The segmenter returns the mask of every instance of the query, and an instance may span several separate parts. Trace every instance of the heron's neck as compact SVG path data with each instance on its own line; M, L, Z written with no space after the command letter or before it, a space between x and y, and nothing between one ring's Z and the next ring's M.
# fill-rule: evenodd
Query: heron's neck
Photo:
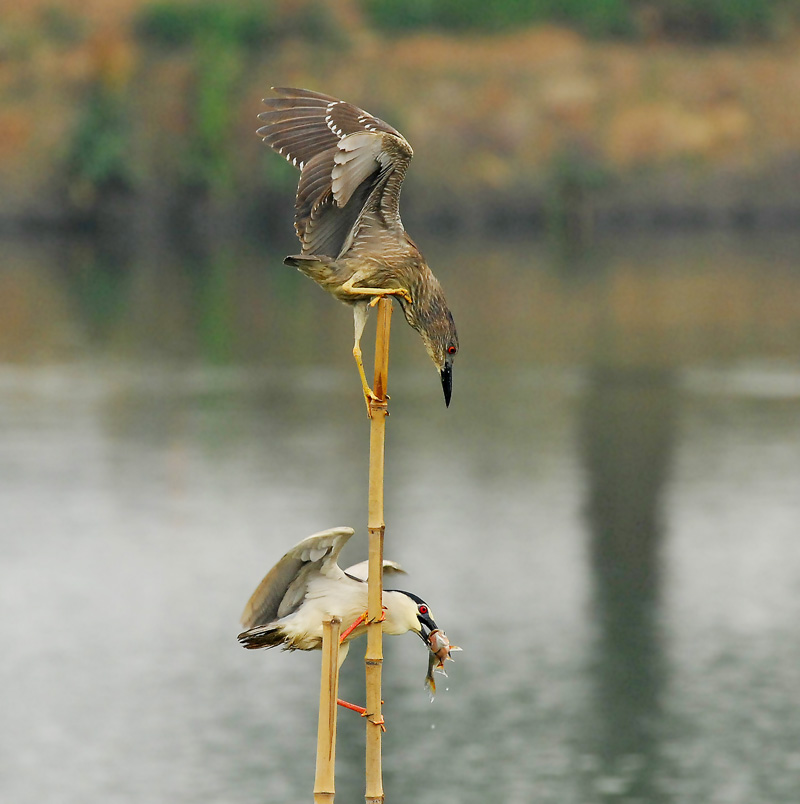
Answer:
M383 631L388 634L396 635L403 634L410 630L419 630L416 604L403 592L387 590L383 593L383 601L386 608L386 619L383 625Z
M443 312L448 310L447 303L441 285L423 260L419 270L411 274L413 278L408 289L413 300L412 304L402 303L403 311L408 323L415 329L420 330L427 328L430 322L436 320Z

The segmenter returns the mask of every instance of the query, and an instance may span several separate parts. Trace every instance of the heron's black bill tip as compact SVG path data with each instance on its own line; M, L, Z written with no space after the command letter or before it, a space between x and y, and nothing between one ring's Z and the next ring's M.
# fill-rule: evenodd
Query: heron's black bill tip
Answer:
M446 406L449 407L452 389L452 366L446 364L440 373Z

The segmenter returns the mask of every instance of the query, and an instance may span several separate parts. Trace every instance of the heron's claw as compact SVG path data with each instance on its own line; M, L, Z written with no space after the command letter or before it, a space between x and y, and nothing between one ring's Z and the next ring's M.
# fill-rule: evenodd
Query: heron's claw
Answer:
M372 716L365 713L361 717L368 717L368 722L372 724L380 727L382 732L386 734L386 729L384 717L383 719L382 715L380 720L376 720L370 719Z
M372 419L372 405L381 403L382 401L372 390L366 383L363 388L364 395L367 411L368 418Z

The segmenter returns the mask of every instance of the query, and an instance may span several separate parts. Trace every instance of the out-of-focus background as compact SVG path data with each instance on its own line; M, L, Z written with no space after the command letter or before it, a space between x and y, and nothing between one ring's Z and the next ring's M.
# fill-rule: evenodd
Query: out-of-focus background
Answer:
M351 313L281 261L297 249L291 224L296 171L259 143L255 116L271 85L303 86L342 97L393 123L416 149L403 194L403 219L446 289L462 339L450 410L416 334L394 317L387 454L386 552L411 573L404 585L429 600L439 623L463 649L432 705L423 690L426 652L413 636L386 640L384 777L388 801L694 804L789 804L800 790L800 361L800 4L794 0L403 0L205 0L4 0L0 5L0 516L0 799L11 804L277 803L312 798L319 654L245 653L236 642L238 612L261 577L296 540L339 523L357 527L344 561L366 557L367 426L353 359ZM363 723L346 711L339 721L337 801L363 796ZM356 647L341 672L344 697L362 700L363 670Z

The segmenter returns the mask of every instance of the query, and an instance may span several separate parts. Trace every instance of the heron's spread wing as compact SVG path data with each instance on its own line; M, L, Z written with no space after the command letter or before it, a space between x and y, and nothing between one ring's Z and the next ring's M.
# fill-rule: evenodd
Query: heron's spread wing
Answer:
M269 110L258 115L265 124L257 130L267 144L301 170L296 202L295 226L305 254L339 257L352 247L381 249L380 240L392 241L399 238L403 230L399 215L399 193L413 151L401 134L387 123L357 107L327 95L300 89L275 88L280 97L263 100Z
M345 575L360 581L367 581L368 577L368 559L348 567L344 571ZM406 571L396 562L384 559L383 564L383 577L399 574L406 574Z
M343 546L354 532L352 528L338 527L309 536L285 554L260 583L248 602L241 617L241 623L245 629L267 624L290 614L298 608L304 599L309 577L318 574L334 579L345 576L337 563L338 556Z

